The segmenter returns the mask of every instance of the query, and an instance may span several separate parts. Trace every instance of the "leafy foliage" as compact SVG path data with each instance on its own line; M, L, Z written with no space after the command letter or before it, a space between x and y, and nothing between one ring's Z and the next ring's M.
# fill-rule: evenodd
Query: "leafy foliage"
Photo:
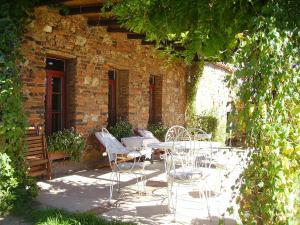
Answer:
M49 152L62 151L68 153L72 161L78 161L81 159L83 151L85 146L85 142L84 137L80 134L76 133L73 129L68 130L68 129L65 130L56 132L50 136L47 137L47 145Z
M181 53L174 51L187 59L192 60L196 54L209 60L224 59L230 57L236 46L235 34L247 29L249 29L249 19L258 13L265 1L253 0L228 1L218 0L214 1L206 0L195 1L191 0L184 1L180 0L124 0L113 8L113 12L116 14L118 19L128 28L137 33L145 33L150 40L155 40L159 43L172 46L172 43L183 45L187 49Z
M17 185L18 184L16 179L14 175L15 171L14 170L11 166L11 161L6 153L1 153L0 151L0 172L1 170L0 177L0 216L2 211L3 212L4 212L11 207L12 203L14 200L14 195L12 191Z
M241 125L245 127L249 145L257 149L253 155L249 165L243 175L240 188L241 196L237 199L241 207L240 214L241 218L245 223L272 224L291 224L295 213L295 197L299 197L297 190L299 188L300 160L300 90L299 34L297 29L290 30L285 21L281 21L282 16L290 10L284 6L270 4L263 9L271 13L272 17L260 17L255 20L257 32L250 34L243 34L239 35L240 44L239 49L234 56L234 63L239 68L232 80L235 85L240 84L239 98L244 102L244 107L239 111Z
M109 128L110 133L114 136L119 140L121 140L121 138L126 137L133 136L133 128L131 124L128 121L124 120L120 120L113 126Z
M30 10L35 1L28 1L14 0L16 1L1 2L0 7L0 31L1 35L0 42L0 151L3 157L4 152L8 156L10 160L6 161L14 172L10 174L11 178L16 181L9 191L10 197L8 202L5 203L1 201L2 206L6 204L6 209L10 209L13 204L28 202L36 195L36 186L34 181L26 176L26 167L24 158L25 150L24 137L26 125L26 118L23 112L22 106L21 83L20 75L17 64L21 62L22 58L19 50L20 46L20 39L24 27L30 18L31 17ZM5 182L6 178L2 176L0 183Z
M152 132L154 136L160 140L160 141L164 141L165 140L165 136L169 128L162 123L155 123L153 124L149 124L148 126L148 130Z
M188 127L197 128L201 129L207 133L210 134L212 134L212 139L215 140L217 131L218 124L218 120L216 117L212 116L200 116L196 115L192 117L191 117L189 121L187 121L187 123Z
M299 202L299 198L300 154L300 128L299 116L300 108L300 76L299 47L300 5L298 0L268 0L264 1L250 0L218 0L214 1L204 0L195 1L191 0L123 0L114 7L114 11L123 25L136 32L146 33L147 37L160 43L180 43L187 48L183 53L174 53L184 56L188 61L194 58L195 54L199 57L206 60L222 60L233 63L237 70L230 80L231 85L239 86L238 96L243 106L238 110L240 127L246 131L247 145L255 149L248 167L242 175L236 186L239 190L238 202L240 206L239 213L243 224L296 224L299 219L295 219L300 212L295 202Z
M20 216L25 217L26 220L34 224L45 225L129 225L133 223L124 223L120 221L114 220L109 221L96 215L92 213L71 213L66 211L62 209L42 209L38 210L34 208L30 207L26 209L18 212L17 215Z

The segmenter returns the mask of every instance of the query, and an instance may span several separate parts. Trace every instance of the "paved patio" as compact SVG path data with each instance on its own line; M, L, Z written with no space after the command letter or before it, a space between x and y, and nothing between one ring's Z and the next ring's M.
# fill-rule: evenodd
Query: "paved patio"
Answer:
M147 193L140 196L137 192L136 178L131 175L121 175L121 192L115 191L113 196L112 205L108 204L110 177L110 168L81 171L72 174L56 178L52 180L38 182L41 192L36 200L42 204L71 211L78 211L82 212L91 211L97 214L110 219L112 218L124 221L130 221L141 224L218 224L220 216L226 209L229 205L230 195L230 187L238 173L232 173L231 179L227 180L225 189L221 191L221 194L213 194L210 200L211 210L211 220L209 220L207 212L205 199L199 196L197 189L190 187L184 187L179 190L177 206L177 211L175 221L173 214L168 211L167 188L166 177L164 171L164 165L162 161L157 161L153 164L149 164L146 168L147 177L146 188ZM218 183L219 172L212 168L212 172L211 186ZM235 224L234 216L226 216L225 220L225 224Z

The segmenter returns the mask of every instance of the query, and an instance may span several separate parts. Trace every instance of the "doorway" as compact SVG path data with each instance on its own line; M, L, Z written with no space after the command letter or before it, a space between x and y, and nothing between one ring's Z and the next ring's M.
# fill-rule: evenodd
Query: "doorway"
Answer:
M46 61L46 79L47 77L46 94L45 104L46 110L46 123L45 121L46 129L46 135L50 135L55 132L65 129L65 92L66 94L65 87L65 61L63 60L52 58L47 58Z

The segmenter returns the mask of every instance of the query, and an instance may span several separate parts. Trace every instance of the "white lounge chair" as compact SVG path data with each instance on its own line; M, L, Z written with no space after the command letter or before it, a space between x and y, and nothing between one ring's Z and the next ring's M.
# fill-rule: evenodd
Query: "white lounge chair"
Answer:
M95 134L96 138L100 141L105 148L108 155L109 163L112 170L111 178L110 191L109 201L111 201L114 185L114 176L117 180L118 188L120 188L120 174L125 173L134 174L136 177L138 190L139 194L143 191L145 191L145 186L144 181L145 175L144 171L145 163L141 161L142 154L139 151L131 150L125 147L111 134L109 132L106 128L102 128L102 132L96 132ZM131 161L127 161L121 160L123 161L118 160L118 156L124 156ZM142 189L140 188L139 183L143 184L142 185Z

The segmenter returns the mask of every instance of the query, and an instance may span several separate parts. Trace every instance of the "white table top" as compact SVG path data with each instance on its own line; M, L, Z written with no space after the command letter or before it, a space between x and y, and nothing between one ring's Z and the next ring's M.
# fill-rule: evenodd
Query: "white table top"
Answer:
M184 141L179 141L175 143L176 147L184 147L191 146L197 148L206 148L211 146L213 148L218 148L222 146L222 143L218 142L199 141L190 141L192 142ZM157 143L151 143L147 144L147 147L153 148L170 149L174 146L174 142L161 142Z

